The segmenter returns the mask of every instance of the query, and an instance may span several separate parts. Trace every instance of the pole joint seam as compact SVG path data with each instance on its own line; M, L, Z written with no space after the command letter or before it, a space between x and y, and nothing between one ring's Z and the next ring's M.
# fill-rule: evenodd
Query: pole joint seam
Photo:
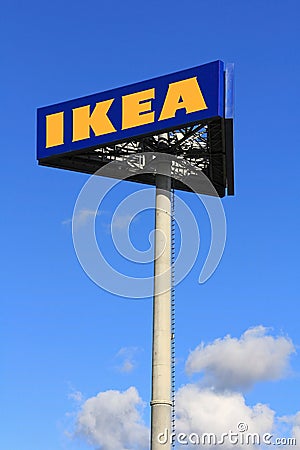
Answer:
M150 402L150 406L161 405L165 405L172 406L172 402L171 402L167 400L151 400Z

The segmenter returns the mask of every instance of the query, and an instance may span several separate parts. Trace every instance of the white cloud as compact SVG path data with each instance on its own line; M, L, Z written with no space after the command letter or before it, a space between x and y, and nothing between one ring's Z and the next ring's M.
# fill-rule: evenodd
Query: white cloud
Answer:
M177 417L176 430L177 434L181 432L188 434L196 433L200 436L204 433L212 433L216 434L218 441L221 437L222 433L227 433L231 431L234 433L238 432L237 425L242 422L248 425L247 433L258 433L262 436L265 433L271 433L274 423L274 411L264 404L258 404L252 407L246 405L245 400L242 394L234 392L216 392L211 389L203 389L199 386L194 384L188 384L179 389L176 396L176 413ZM231 444L229 440L225 438L224 444L219 447L224 449L231 448L239 449L239 446ZM249 450L255 447L247 446ZM219 448L215 444L212 448ZM190 446L195 449L195 444Z
M136 362L135 357L136 355L141 349L137 347L122 347L117 353L115 357L118 362L118 363L117 367L118 371L125 373L129 373L133 371L135 368L137 363Z
M208 386L214 387L218 389L227 389L231 390L249 388L256 382L270 380L276 380L282 378L287 372L289 365L289 357L295 350L291 340L282 336L274 337L267 334L268 330L262 326L248 329L238 340L228 335L222 339L217 339L212 343L205 346L203 343L190 353L186 363L186 370L188 374L204 372L203 382Z
M246 446L247 450L253 450L257 448L252 440L246 445L247 437L255 434L254 439L260 439L259 448L265 448L263 444L263 437L265 433L271 434L271 445L277 437L288 439L292 437L296 437L296 445L284 447L296 450L300 450L300 412L293 416L285 417L276 417L275 412L266 404L247 405L242 394L235 392L222 392L207 388L203 388L195 384L188 384L178 390L176 396L176 435L183 433L188 436L197 434L201 440L206 433L206 441L198 443L208 449L243 450ZM80 435L88 444L100 450L141 450L149 447L149 431L143 421L143 403L136 389L132 387L123 392L117 391L110 391L102 392L86 401L77 416L75 435ZM209 445L207 434L214 434L217 440ZM288 429L280 430L279 422L289 424ZM248 428L243 432L237 427L241 423L246 424ZM234 443L230 441L230 433L234 433L231 438L239 441ZM196 445L192 444L184 447L193 449ZM221 436L227 433L223 438L224 443L220 444Z
M83 404L82 408L77 417L75 434L82 436L90 444L102 450L140 450L148 448L149 444L149 432L142 420L142 415L143 403L135 387L131 387L123 392L112 390L104 392L100 392L96 397L91 397Z
M276 437L296 437L297 445L285 447L300 450L300 412L292 416L280 417L266 404L247 405L243 394L235 390L239 388L249 387L258 381L278 379L287 373L289 357L294 350L294 345L288 338L280 336L272 337L266 328L259 326L248 330L238 339L227 336L208 345L201 344L189 355L186 366L189 373L203 372L206 386L202 383L184 385L176 392L176 433L195 433L200 436L204 433L215 433L218 440L223 433L234 432L244 436L249 433L257 433L261 439L264 433L272 433ZM77 415L75 434L83 437L93 447L102 450L139 450L149 448L149 431L143 421L143 403L136 389L132 387L123 392L117 391L100 392L97 396L85 401ZM120 359L119 371L130 372L134 366L134 355L139 349L135 347L124 347L119 350L116 357ZM237 450L244 449L245 445L233 445L226 437L222 445L212 445L211 449L215 448ZM242 422L248 425L247 432L238 433L238 424ZM247 445L247 449L251 450L258 447ZM195 445L186 446L184 448L195 448ZM76 390L74 397L78 397Z
M109 211L100 210L96 211L88 209L81 209L75 217L66 219L62 221L62 225L67 225L72 224L72 220L74 226L81 227L85 226L89 220L93 220L94 217L100 216L110 216ZM105 228L108 233L111 234L111 232L114 228L117 231L127 229L130 223L135 222L139 220L139 216L134 216L131 214L115 214L112 220L107 223L102 223L101 226Z
M287 448L296 450L300 450L300 411L295 414L295 415L291 416L287 416L279 417L278 421L282 423L287 424L289 427L289 431L290 431L289 435L296 440L296 445L288 445L284 447ZM286 433L285 436L283 437L286 437Z
M83 401L83 395L80 391L76 390L71 390L73 391L68 394L68 398L75 401L75 402L80 403Z
M139 220L139 217L137 216L133 216L133 214L132 213L128 214L130 213L126 214L117 214L113 216L112 224L111 225L112 229L120 230L123 229L127 229L132 222L135 221L135 222Z
M300 411L293 417L292 424L293 422L292 434L292 438L293 436L296 440L296 446L292 447L295 449L293 450L299 450L300 448Z
M72 220L73 219L69 218L64 220L60 223L63 225L68 225L72 223Z
M66 219L62 221L62 225L67 225L72 223L72 219L74 222L74 226L84 226L88 221L94 217L99 216L104 212L100 211L96 211L87 209L83 209L79 211L79 212L73 219L71 218Z

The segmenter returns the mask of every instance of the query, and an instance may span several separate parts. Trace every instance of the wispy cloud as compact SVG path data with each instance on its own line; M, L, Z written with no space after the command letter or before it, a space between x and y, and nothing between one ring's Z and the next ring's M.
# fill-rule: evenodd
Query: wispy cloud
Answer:
M131 214L116 214L112 223L112 227L114 230L114 228L118 230L123 229L128 227L130 223L134 221L135 222L139 220L139 218L138 216L134 216Z
M117 361L117 365L116 367L118 371L125 373L129 373L133 371L136 367L137 363L136 360L136 356L141 350L141 348L137 347L124 347L119 350L115 356L115 358Z
M69 218L64 220L60 223L63 225L68 225L72 223L72 220L73 219Z
M96 214L94 210L84 209L83 209L79 211L79 213L73 218L69 218L62 221L62 225L68 225L72 223L72 221L74 221L74 225L77 226L84 226L87 222L93 218L93 217L102 215L105 212L101 211L97 211Z
M83 401L83 395L80 391L76 390L71 390L73 391L68 394L68 398L75 401L75 402L80 403Z
M73 223L74 227L79 227L81 228L88 224L89 221L95 217L104 216L111 216L111 212L102 210L95 213L95 210L83 209L73 218L67 218L60 223L65 226L70 225ZM116 214L112 221L105 222L101 223L101 227L104 228L107 233L110 234L114 231L123 230L127 228L131 223L139 220L139 216L132 216L132 214Z

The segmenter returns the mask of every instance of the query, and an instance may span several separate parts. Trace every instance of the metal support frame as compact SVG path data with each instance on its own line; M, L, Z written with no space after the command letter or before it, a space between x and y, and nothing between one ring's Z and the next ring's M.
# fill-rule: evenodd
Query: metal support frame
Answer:
M117 162L123 171L128 174L127 180L148 184L155 185L155 174L140 173L145 166L145 153L156 152L159 145L159 136L165 135L164 148L165 152L176 157L176 163L171 170L176 173L177 177L174 183L174 189L189 190L185 183L180 181L180 176L184 180L187 175L196 179L200 172L204 173L210 180L219 196L224 197L226 187L230 196L233 192L232 137L232 129L227 125L228 119L218 118L204 122L192 124L184 127L168 130L164 133L159 135L144 136L137 138L102 146L40 159L39 164L47 166L88 173L92 174L102 167L113 161ZM186 168L187 162L194 170L187 172ZM199 186L199 193L207 193L202 191L202 186ZM118 179L118 173L114 176Z

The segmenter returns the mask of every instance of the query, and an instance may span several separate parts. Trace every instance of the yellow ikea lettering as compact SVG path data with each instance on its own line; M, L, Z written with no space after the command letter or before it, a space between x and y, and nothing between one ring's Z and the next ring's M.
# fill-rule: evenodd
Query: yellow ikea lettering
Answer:
M96 137L97 136L110 133L117 131L116 130L107 115L109 109L114 100L115 99L110 99L97 103L91 115L90 112L90 105L85 106L76 108L73 109L73 142L85 139L90 138L90 129L91 127Z
M152 123L156 120L161 121L175 117L177 111L183 109L186 114L208 109L196 77L181 80L169 84L168 88L161 111L153 110L153 101L155 98L155 88L148 89L128 94L116 99L122 110L115 113L117 120L121 119L121 130L124 130ZM91 129L95 136L99 136L116 132L117 130L107 114L116 98L112 98L97 103L91 112L91 105L80 106L72 109L73 117L71 136L65 136L64 123L64 115L67 113L63 111L52 114L46 115L46 148L62 145L72 138L72 142L88 139L91 137Z
M126 129L150 123L154 122L154 111L151 111L152 106L150 101L155 98L155 89L153 88L151 89L145 90L135 93L123 96L122 99L122 129Z
M46 116L46 148L47 148L60 145L64 143L64 112L58 112L60 113L51 114Z
M169 86L159 119L158 120L163 120L175 117L176 111L184 108L186 111L186 113L190 113L202 110L207 109L207 106L204 99L196 77L187 79L169 84Z

